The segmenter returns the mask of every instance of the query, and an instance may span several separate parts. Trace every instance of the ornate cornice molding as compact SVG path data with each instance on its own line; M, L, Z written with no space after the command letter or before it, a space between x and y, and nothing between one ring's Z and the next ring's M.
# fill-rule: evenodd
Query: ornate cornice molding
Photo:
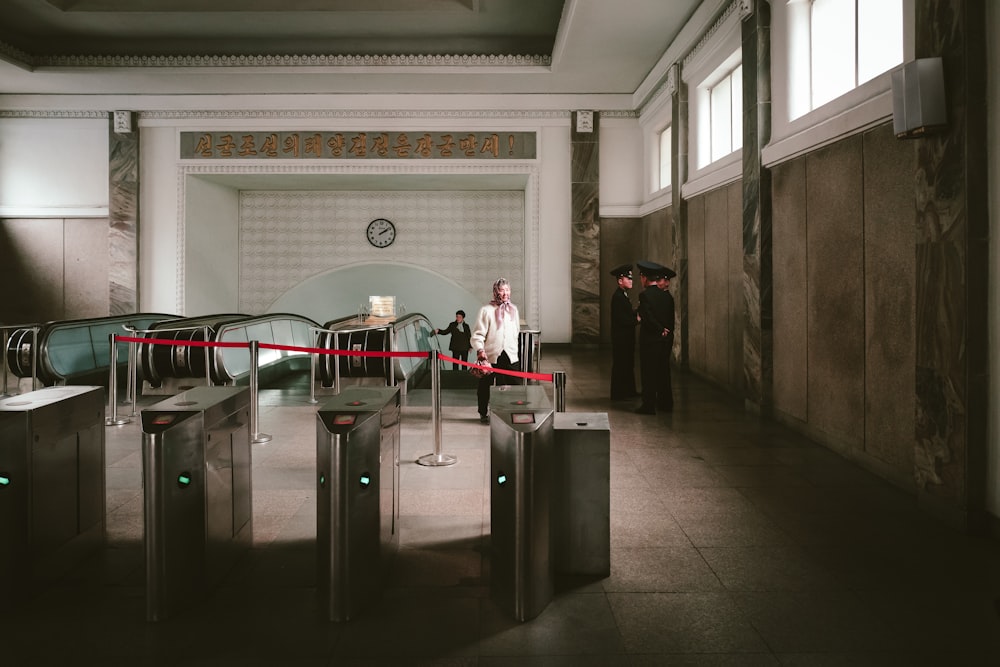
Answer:
M0 59L7 60L20 67L31 69L32 58L29 54L7 43L0 41Z
M639 115L637 111L633 110L600 110L599 114L601 118L638 118Z
M425 118L540 119L561 119L570 117L570 110L505 110L501 109L485 110L407 110L403 109L381 110L330 109L297 110L291 109L278 109L274 110L156 110L139 112L139 119L144 120L207 120L312 119L354 119Z
M181 55L159 56L83 55L34 56L20 52L21 60L35 67L108 68L258 68L266 67L285 68L314 68L318 67L341 68L480 67L551 67L551 56L545 55L296 55L241 55L191 56Z
M722 12L710 28L704 34L695 47L684 57L683 66L686 67L696 58L701 50L708 44L719 29L737 10L741 10L741 0L733 0Z
M0 118L29 118L52 119L101 119L105 120L109 118L110 111L90 110L0 110Z

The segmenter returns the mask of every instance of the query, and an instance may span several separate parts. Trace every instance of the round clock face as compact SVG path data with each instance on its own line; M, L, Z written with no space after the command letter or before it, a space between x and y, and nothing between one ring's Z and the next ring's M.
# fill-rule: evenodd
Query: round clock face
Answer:
M396 231L392 222L383 218L377 218L369 223L367 229L367 238L372 245L378 248L384 248L394 243Z

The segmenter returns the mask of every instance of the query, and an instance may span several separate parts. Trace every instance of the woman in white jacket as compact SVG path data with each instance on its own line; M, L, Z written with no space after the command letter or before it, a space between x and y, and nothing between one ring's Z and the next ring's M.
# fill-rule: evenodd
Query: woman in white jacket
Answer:
M488 362L492 367L505 370L520 370L518 353L519 333L519 316L517 308L510 300L511 291L509 282L501 277L493 285L493 300L480 309L474 325L471 342L479 363ZM513 384L517 382L517 378L505 374L489 373L481 378L477 389L478 409L481 423L489 424L489 401L490 387L494 384Z

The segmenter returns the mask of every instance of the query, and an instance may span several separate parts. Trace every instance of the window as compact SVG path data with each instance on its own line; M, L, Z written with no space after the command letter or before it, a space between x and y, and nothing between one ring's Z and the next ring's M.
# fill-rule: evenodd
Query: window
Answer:
M659 133L659 188L663 189L671 186L672 172L671 166L672 154L672 144L671 127L669 126Z
M712 162L716 161L742 147L742 66L739 65L709 89L710 105L711 143L710 152Z
M812 0L809 9L808 29L809 37L809 107L800 106L793 117L819 107L903 62L903 0Z

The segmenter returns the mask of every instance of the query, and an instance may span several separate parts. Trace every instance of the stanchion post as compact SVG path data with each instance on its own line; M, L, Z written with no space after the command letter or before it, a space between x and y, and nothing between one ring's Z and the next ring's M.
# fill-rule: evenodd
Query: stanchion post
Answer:
M116 334L112 333L109 336L110 347L109 352L109 404L111 408L111 415L105 418L105 423L107 426L128 424L131 420L127 417L119 417L117 413L117 365Z
M335 351L339 350L339 333L334 332L333 337L333 345L334 351L333 355L334 373L334 394L339 395L341 391L340 364L340 355Z
M38 343L38 339L39 327L32 327L32 350L31 359L32 375L31 390L33 391L37 389L37 361L39 356Z
M554 396L555 410L557 412L565 412L565 399L566 377L565 371L553 371Z
M128 362L129 394L131 401L131 410L130 417L136 417L137 398L138 390L138 372L137 343L130 341L128 351ZM132 336L135 337L136 332L133 328Z
M8 357L9 331L5 326L2 330L2 349L3 361L2 365L3 373L3 389L2 396L4 397L8 396L8 374L9 370L8 361Z
M310 368L310 397L308 403L313 404L319 403L315 393L315 386L317 375L317 367L318 353L314 352L311 353Z
M432 349L428 354L431 367L432 415L432 424L434 435L434 452L418 458L417 463L426 466L447 466L457 463L457 457L441 453L442 437L440 412L441 408L440 397L440 366L439 353Z
M269 442L273 437L268 434L260 432L258 427L259 423L259 398L258 375L259 341L254 340L250 342L250 403L251 423L252 433L251 437L253 443L257 444Z
M206 345L204 349L206 378L206 386L212 387L211 372L211 349L208 345L209 341L210 330L209 326L204 326L203 331L204 341Z

